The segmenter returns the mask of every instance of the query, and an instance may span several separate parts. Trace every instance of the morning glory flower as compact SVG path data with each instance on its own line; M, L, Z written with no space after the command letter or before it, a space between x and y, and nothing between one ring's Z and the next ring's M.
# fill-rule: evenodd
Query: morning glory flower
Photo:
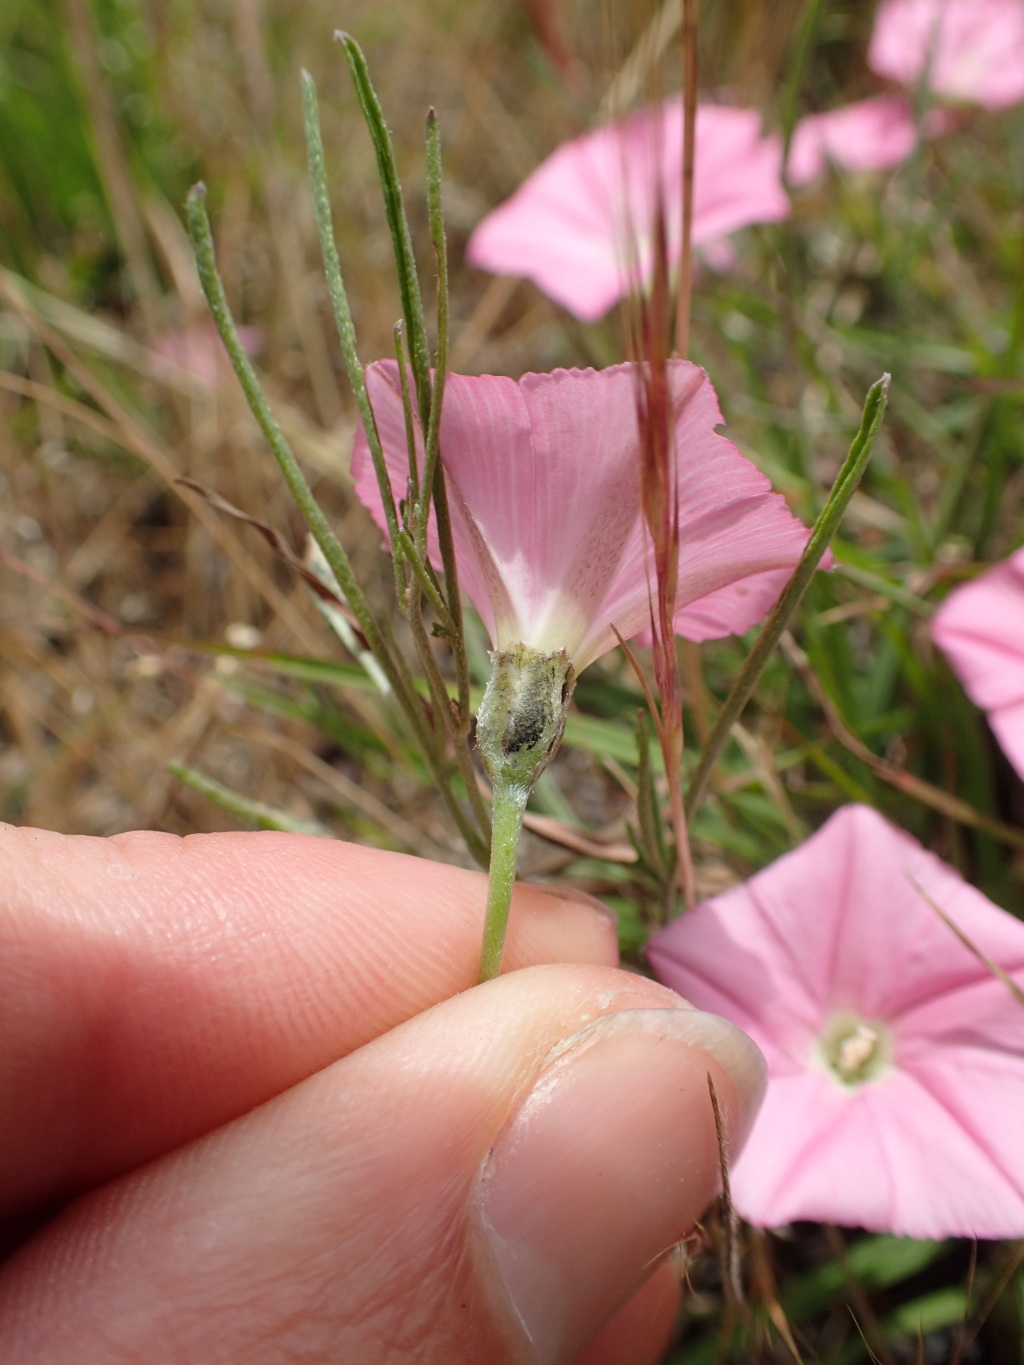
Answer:
M947 657L972 701L986 712L992 730L1016 770L1024 780L1024 547L970 583L953 590L931 621L931 635Z
M907 158L915 148L918 138L912 112L906 98L896 95L882 95L860 101L829 111L804 117L796 124L790 146L787 173L791 185L801 186L822 178L830 165L849 173L890 169Z
M1024 1010L1006 983L957 936L950 923L995 967L1024 987L1024 923L994 905L950 868L867 806L842 808L816 835L744 884L696 908L656 935L647 950L657 976L701 1009L713 1011L743 1027L761 1047L770 1068L767 1098L732 1176L732 1196L738 1212L755 1225L774 1227L805 1218L929 1239L955 1235L990 1238L1024 1236Z
M576 677L589 662L650 625L657 586L639 484L644 451L639 417L641 372L631 363L600 370L560 370L511 378L447 375L438 442L460 588L478 610L494 644L490 677L477 714L477 751L492 785L492 842L481 981L498 974L523 813L534 783L559 746ZM664 486L677 499L678 548L673 627L695 641L749 629L772 605L803 552L809 534L762 475L716 428L722 421L716 395L704 370L685 360L668 360L664 374L669 434ZM367 367L365 376L393 496L400 504L409 481L409 445L398 365L383 360ZM351 462L357 493L385 530L382 499L364 430L359 428ZM427 527L427 549L434 566L442 567L434 521ZM414 420L413 447L420 469L424 465L423 433Z
M439 436L461 587L477 609L498 651L520 643L542 652L566 651L577 673L602 653L650 625L652 580L640 495L640 441L636 367L625 363L602 370L561 370L512 378L448 375ZM747 631L773 604L804 550L808 534L763 474L715 429L723 422L717 398L705 371L688 361L670 360L668 376L674 409L680 552L674 624L678 632L696 641ZM366 379L396 499L405 497L408 451L398 367L389 360L367 366ZM364 433L359 429L351 462L357 493L384 529L383 507ZM429 541L432 561L440 568L436 536Z
M926 80L930 91L943 98L973 102L993 110L1008 107L1024 100L1024 0L884 0L877 13L868 54L868 64L878 74L911 88Z
M670 259L679 252L681 233L681 184L683 145L682 99L676 97L585 134L559 147L529 176L510 199L486 216L474 232L466 249L469 263L494 273L528 277L549 296L585 322L598 319L639 281L646 282L652 269L655 214L659 203L665 212ZM756 110L704 104L697 111L692 242L708 245L747 225L782 220L791 208L781 181L782 142L776 135L762 136L760 116Z

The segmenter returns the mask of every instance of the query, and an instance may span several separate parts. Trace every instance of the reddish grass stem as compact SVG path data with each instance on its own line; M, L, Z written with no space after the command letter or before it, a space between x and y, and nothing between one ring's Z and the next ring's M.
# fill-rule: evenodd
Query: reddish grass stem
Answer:
M681 180L681 235L677 290L675 328L675 353L684 358L688 355L692 281L692 236L695 160L695 142L699 70L698 47L698 0L681 0L682 10L681 38L683 77L683 154Z

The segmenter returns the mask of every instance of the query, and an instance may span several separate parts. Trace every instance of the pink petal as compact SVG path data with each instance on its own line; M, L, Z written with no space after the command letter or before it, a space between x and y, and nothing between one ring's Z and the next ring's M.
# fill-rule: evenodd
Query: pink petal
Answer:
M798 1218L815 1218L920 1236L1017 1236L1024 1230L1024 1150L1012 1115L1024 1113L1024 1014L1007 989L954 934L924 897L932 899L983 954L1024 985L1024 924L990 903L955 872L865 806L841 809L816 835L742 886L702 905L656 935L647 949L656 975L699 1007L718 1012L748 1030L767 1057L770 1079L767 1101L735 1172L733 1195L738 1209L752 1221L772 1226ZM886 1074L859 1085L845 1086L821 1063L818 1043L833 1016L847 1012L885 1029L893 1040Z
M971 1142L978 1153L978 1165L992 1167L1016 1195L1007 1194L1012 1220L1018 1228L1023 1226L1024 1184L1021 1180L1020 1125L1012 1116L1024 1114L1024 1015L1002 982L992 978L929 1005L901 1022L896 1064L922 1089ZM1018 982L1024 981L1024 956L1018 952L1016 966L1011 972ZM978 1235L1015 1235L1008 1233L978 1230Z
M660 197L666 213L670 253L678 251L680 232L680 183L682 156L682 107L678 97L564 144L533 172L514 195L480 222L467 247L467 261L483 269L530 278L547 294L583 320L594 321L629 290L634 277L649 277L654 214ZM697 113L693 243L710 242L745 225L784 218L790 209L780 178L781 148L777 137L761 138L759 116L751 110L705 105Z
M229 358L212 322L204 321L176 328L167 328L157 335L150 349L154 372L173 381L177 370L185 370L204 388L213 389L221 383L234 382ZM262 348L264 338L260 329L252 326L239 326L238 331L243 347L250 357L258 355Z
M802 185L823 177L830 164L850 173L888 169L898 164L910 155L917 143L917 134L911 109L903 96L882 95L827 112L806 117L797 124L792 138L787 166L789 180L794 185Z
M658 974L686 995L695 962L709 977L716 969L717 953L709 959L702 943L708 920L721 921L735 942L736 972L741 974L748 998L762 1001L747 1008L760 1011L766 998L784 994L790 1002L788 1009L806 1027L808 1019L822 1020L827 1013L852 1009L870 1019L895 1019L919 1003L989 977L987 971L950 931L924 897L930 898L988 955L996 960L1024 951L1024 925L993 905L956 872L866 806L848 806L837 813L813 837L746 883L679 919L653 939L648 952ZM761 1043L760 1030L771 1031L767 1020L756 1013L743 1022ZM752 978L742 977L749 959Z
M867 62L875 72L911 88L926 78L931 91L948 98L971 101L994 110L1024 101L1024 0L884 0L877 13Z
M991 728L1004 752L1020 776L1024 779L1024 700L990 712L988 717Z
M891 1227L895 1192L869 1101L860 1100L867 1087L856 1095L836 1083L821 1068L808 1068L799 1074L770 1079L767 1096L742 1153L731 1174L731 1192L736 1209L746 1220L759 1226L777 1227L796 1220L807 1219L879 1229ZM873 1089L887 1084L883 1079Z
M677 634L696 642L720 638L729 634L742 635L765 616L774 605L792 575L795 561L778 570L771 570L739 579L726 587L710 593L693 603L678 610L674 618L674 627ZM823 567L829 567L833 559L830 551Z
M615 627L627 639L647 624L649 611L648 564L639 502L637 397L635 368L625 364L602 371L559 371L512 380L490 377L449 376L442 417L441 444L462 586L500 647L519 640L541 649L567 648L579 669L616 644ZM687 608L701 637L749 627L769 606L773 589L782 583L803 550L808 532L770 488L769 481L714 429L722 417L705 372L685 361L672 361L669 373L675 406L682 548L678 601ZM406 440L396 365L381 361L367 368L367 381L396 496L403 497L407 471ZM357 492L383 527L383 514L365 439L360 431L352 459ZM437 563L436 538L431 537L431 555Z
M761 1112L732 1174L732 1196L739 1214L758 1226L775 1226L806 1219L924 1238L959 1236L994 1238L1019 1236L1024 1224L1024 1201L1019 1156L1007 1171L942 1104L912 1078L896 1070L854 1090L833 1081L824 1070L812 1068L800 1076L772 1080ZM1004 1129L1018 1092L1008 1096L999 1121Z
M989 712L990 723L1012 763L1024 778L1024 547L1006 561L951 593L931 621L931 632L976 705Z
M670 372L676 416L676 444L678 463L680 559L674 624L678 633L699 640L746 631L764 615L791 574L806 544L808 531L790 512L783 497L772 492L769 480L726 439L713 430L722 420L716 395L706 376L694 387L684 362L672 362ZM649 600L646 544L639 520L580 652L595 659L616 642L612 625L627 639L649 625Z
M441 441L461 583L499 648L516 641L575 654L616 566L623 543L634 533L639 517L635 376L626 365L599 372L558 370L546 375L527 374L519 383L506 378L449 375L444 400ZM406 443L396 365L380 361L367 369L367 383L396 492L402 488L407 468ZM362 432L352 459L358 494L381 520L378 494ZM432 537L435 564L440 560Z

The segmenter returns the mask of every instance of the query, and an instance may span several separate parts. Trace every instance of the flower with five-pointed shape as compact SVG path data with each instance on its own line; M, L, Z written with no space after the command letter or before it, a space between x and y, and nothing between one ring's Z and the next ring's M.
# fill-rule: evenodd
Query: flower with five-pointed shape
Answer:
M771 1227L806 1218L924 1238L949 1236L1016 1237L1024 1236L1024 1154L1020 1117L1024 1112L1024 1011L1010 981L1024 987L1024 923L992 904L950 868L868 807L842 809L810 839L744 884L696 908L656 935L647 949L657 976L700 1008L716 1012L744 1028L765 1052L770 1075L766 1101L731 1179L736 1210L754 1224Z
M907 158L917 145L918 136L910 106L904 97L891 94L873 97L818 114L807 115L797 123L792 137L787 164L787 176L792 185L801 186L822 178L830 164L847 173L889 169Z
M583 321L594 321L651 274L656 214L664 211L669 259L678 255L681 236L681 184L683 157L683 106L678 96L587 133L557 148L523 183L512 197L485 217L473 233L466 251L469 263L496 274L524 276ZM782 142L776 135L762 136L760 116L755 110L705 104L697 108L692 239L695 245L715 243L743 226L783 219L791 207L781 181Z
M651 624L657 587L642 493L641 369L626 363L603 370L560 370L511 378L447 375L439 432L439 448L459 583L484 621L494 645L491 675L477 715L477 749L493 786L493 832L481 980L498 974L515 869L515 853L526 802L537 778L558 748L576 675L593 659ZM679 525L672 626L695 640L747 630L773 603L801 555L809 535L760 472L714 429L722 422L716 396L704 371L685 360L668 360L663 374L665 429L658 434L667 464L660 471L669 518ZM395 362L377 362L364 372L392 493L399 504L409 481L410 443L420 470L424 464L424 436L414 417L412 434L407 432L400 373ZM365 432L360 428L352 457L356 491L384 529L383 501ZM433 509L425 543L434 565L442 565Z
M559 370L512 379L492 376L447 376L439 439L460 581L499 650L520 643L543 652L565 650L577 672L624 638L630 638L650 624L652 583L641 503L637 377L634 365L622 364L603 370ZM673 407L673 459L678 498L680 553L674 623L678 632L697 641L749 630L772 605L802 553L808 534L761 472L715 429L722 420L715 392L705 372L691 362L670 360L667 372ZM367 366L367 383L396 499L403 498L408 474L408 451L398 367L389 360ZM357 493L384 528L383 508L365 436L360 428L351 462ZM441 564L433 529L427 543L436 566ZM416 430L421 462L423 436Z
M995 111L1024 101L1024 0L884 0L877 13L868 54L868 63L875 72L910 88L925 80L931 92L947 99L974 102Z

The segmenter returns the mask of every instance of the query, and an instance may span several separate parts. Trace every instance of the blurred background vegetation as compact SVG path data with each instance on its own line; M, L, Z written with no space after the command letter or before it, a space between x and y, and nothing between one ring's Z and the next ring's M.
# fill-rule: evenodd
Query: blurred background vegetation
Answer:
M398 306L372 151L332 31L342 23L363 45L397 144L414 233L427 272L422 131L428 105L440 113L453 295L453 369L506 374L623 359L621 317L585 329L525 283L481 276L461 263L469 230L559 142L592 124L655 10L579 0L407 0L387 6L362 0L5 0L0 22L0 818L83 834L152 826L183 833L245 824L167 772L180 761L298 826L450 861L468 861L394 715L293 575L255 532L174 483L184 475L214 489L302 551L304 532L206 321L180 211L188 186L204 179L228 292L285 428L373 595L386 605L390 571L369 517L353 499L347 470L354 420L329 313L304 166L299 70L308 67L319 85L340 252L364 360L390 354ZM846 800L867 800L958 867L998 903L1021 913L1024 790L928 638L927 620L948 589L1024 539L1024 108L997 114L963 108L952 129L888 175L828 179L799 194L788 222L743 233L736 268L697 277L691 355L711 372L732 437L808 520L818 510L853 432L865 388L886 368L894 374L889 414L872 467L839 535L836 571L816 578L790 642L773 660L693 825L699 891L717 892L779 856ZM737 1359L790 1360L787 1320L809 1360L1020 1361L1024 1289L1013 1248L923 1244L806 1229L796 1236L750 1238L754 1333ZM618 907L626 949L640 946L660 897L633 844L638 686L617 651L583 675L565 747L537 791L523 874L566 878ZM769 127L879 91L863 61L873 8L860 0L721 0L703 5L702 90L762 110ZM687 733L699 743L745 655L743 641L683 648ZM716 1359L723 1288L713 1262L702 1263L676 1362ZM657 73L639 66L637 89L674 87L672 42ZM478 679L486 674L485 639L472 630Z

